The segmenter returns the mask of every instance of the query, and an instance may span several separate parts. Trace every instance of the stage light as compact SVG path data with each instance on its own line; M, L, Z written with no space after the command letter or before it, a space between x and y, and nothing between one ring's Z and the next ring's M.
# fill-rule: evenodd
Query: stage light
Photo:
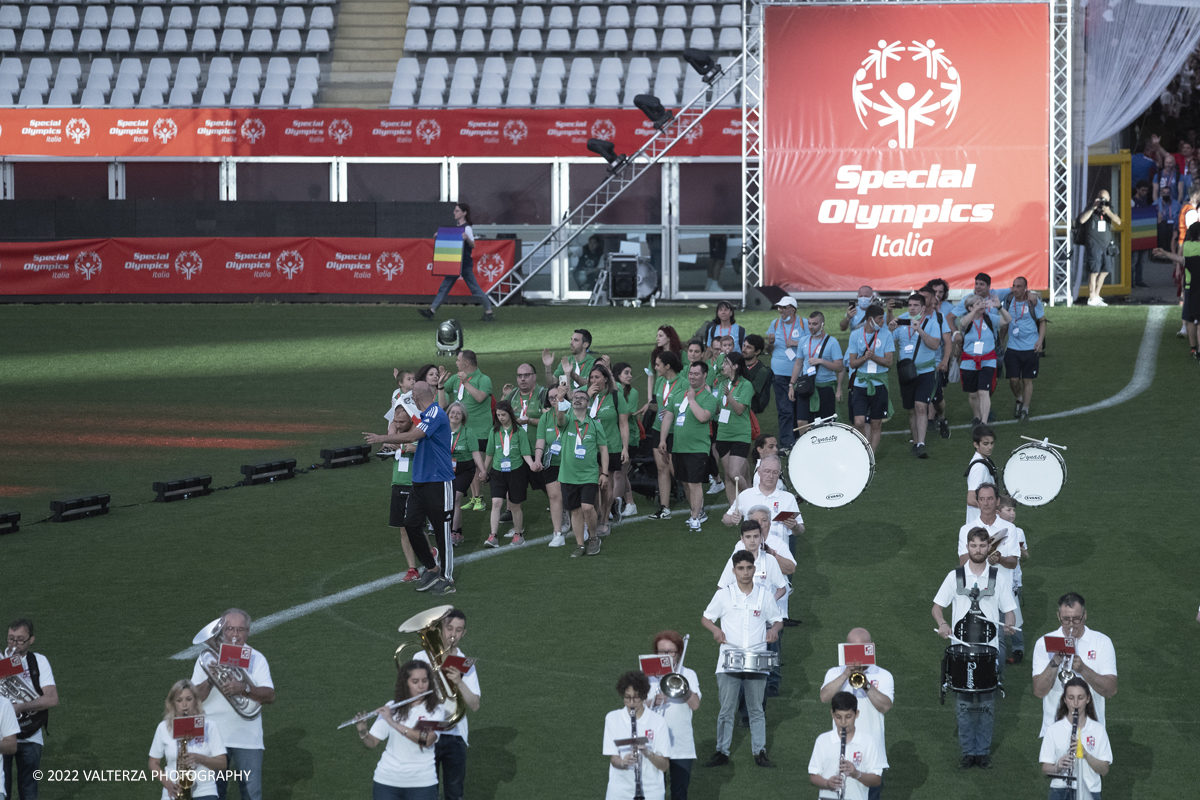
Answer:
M0 535L8 534L17 532L20 529L18 523L21 517L20 512L2 512L0 515Z
M155 502L170 502L204 496L211 494L213 490L211 486L212 478L206 475L153 483L152 488L156 493Z
M436 335L436 351L439 356L455 356L462 350L464 343L464 338L461 324L456 319L451 319L439 324Z
M703 50L688 48L683 51L683 57L700 75L704 82L710 84L721 75L724 71L710 53Z
M356 445L354 446L331 449L324 449L320 451L320 456L324 461L323 468L330 469L370 463L371 455L371 445Z
M254 465L242 465L240 472L246 476L240 485L249 486L295 478L296 459L287 459Z
M615 151L615 145L611 142L604 140L592 138L588 140L587 145L588 150L602 157L609 164L608 171L610 174L614 174L626 165L628 159L626 155L617 155Z
M635 96L634 105L645 114L655 128L659 130L671 122L674 117L672 113L666 110L659 99L652 95L643 94Z
M53 522L66 522L84 518L108 514L109 508L110 494L101 494L58 501L53 501L49 504L53 513Z

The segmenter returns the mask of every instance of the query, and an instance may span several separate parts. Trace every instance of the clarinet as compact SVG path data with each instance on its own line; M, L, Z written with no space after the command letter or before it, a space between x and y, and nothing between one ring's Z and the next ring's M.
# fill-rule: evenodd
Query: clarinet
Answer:
M1066 781L1069 784L1077 781L1078 777L1078 756L1077 752L1078 744L1078 724L1079 710L1075 709L1072 715L1072 727L1070 739L1069 750L1072 759L1071 764Z
M841 745L840 754L838 764L838 773L841 777L841 784L838 793L838 800L844 800L845 796L846 782L849 777L841 772L841 763L845 760L846 740L846 730L844 727L839 729L840 733Z
M640 746L635 743L634 746L637 757L634 765L635 773L635 785L634 800L645 800L643 789ZM635 740L638 738L636 710L630 708L631 726L632 736Z

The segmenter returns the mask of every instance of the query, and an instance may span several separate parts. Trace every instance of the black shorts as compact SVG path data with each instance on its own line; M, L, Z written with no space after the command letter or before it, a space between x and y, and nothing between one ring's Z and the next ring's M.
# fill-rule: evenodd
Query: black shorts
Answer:
M716 441L715 444L717 455L722 458L728 455L741 458L748 458L750 451L750 443L738 441Z
M609 473L615 473L620 471L622 463L621 452L620 448L614 449L610 448L608 454L608 459ZM600 459L600 455L598 452L597 457L598 463L603 463Z
M695 484L702 483L708 476L708 461L709 455L705 453L679 453L672 455L674 477L682 482Z
M477 471L477 467L473 459L463 461L455 462L455 475L453 483L455 492L466 494L468 491Z
M810 399L797 399L795 406L797 419L807 422L813 422L817 418L826 418L832 416L836 413L836 390L832 385L825 387L816 387L815 391L818 397L819 408L816 412L810 411Z
M559 470L559 466L544 467L538 472L530 472L528 483L530 488L541 491L546 492L548 485L558 481Z
M1035 350L1017 350L1009 349L1004 356L1004 366L1007 377L1011 379L1035 379L1038 374L1040 358Z
M1182 320L1185 322L1191 322L1195 323L1200 320L1200 291L1193 289L1183 291ZM1193 280L1197 280L1194 276Z
M561 483L563 508L569 512L580 508L585 504L595 507L598 495L598 484L579 484Z
M849 403L851 418L865 417L868 421L878 420L882 421L887 416L888 400L888 388L884 385L877 385L873 396L868 396L866 387L852 387Z
M389 520L389 527L396 528L403 528L405 523L405 518L407 506L410 494L410 486L392 484Z
M522 463L517 469L507 472L503 472L492 467L489 471L489 486L492 499L506 498L510 503L520 504L524 502L527 496L528 478L530 472L528 466Z
M408 528L422 528L427 520L431 523L436 531L448 524L453 503L453 489L452 480L443 482L434 482L414 483L411 488L403 525Z
M1085 248L1085 260L1087 271L1091 274L1111 272L1113 271L1111 267L1112 258L1107 255L1106 249L1090 248Z
M935 370L935 390L931 402L936 403L944 401L944 388L948 383L948 372Z
M916 402L927 403L932 402L935 388L935 370L925 373L920 373L915 380L906 384L901 382L900 386L903 408L910 410L914 408Z
M994 389L995 381L995 367L984 367L979 370L960 370L961 382L964 392L971 393L979 391L986 391L990 392Z

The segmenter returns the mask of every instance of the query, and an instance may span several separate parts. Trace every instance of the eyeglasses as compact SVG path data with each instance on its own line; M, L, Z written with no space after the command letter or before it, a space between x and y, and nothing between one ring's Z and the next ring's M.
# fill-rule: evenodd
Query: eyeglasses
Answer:
M623 699L628 702L635 702L640 699L641 699L639 695L634 695L624 694Z
M672 649L660 649L656 651L658 655L666 655L673 656L678 654L678 650Z
M517 377L519 378L524 377L534 377L536 373L529 372L531 373L517 373Z
M226 626L223 630L226 632L231 633L244 634L248 632L249 628L247 627L238 627Z
M18 645L22 645L28 643L32 637L19 638L10 634L7 638L8 643Z
M1059 618L1062 623L1069 625L1076 625L1084 622L1084 615L1069 617L1060 614Z

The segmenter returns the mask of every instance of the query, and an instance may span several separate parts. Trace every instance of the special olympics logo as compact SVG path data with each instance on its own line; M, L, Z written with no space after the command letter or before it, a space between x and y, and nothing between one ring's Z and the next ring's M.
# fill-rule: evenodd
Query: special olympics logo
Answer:
M254 144L266 134L266 128L264 124L259 118L248 118L243 123L240 129L241 136L246 139L249 143Z
M608 119L601 119L594 122L591 128L591 137L608 141L612 141L616 134L616 128L613 122Z
M382 253L378 258L376 262L376 269L380 274L385 275L389 283L395 276L403 273L404 265L404 261L398 252L391 251Z
M690 144L695 143L704 133L702 124L698 123L688 131L684 138Z
M348 139L353 135L353 128L349 120L344 119L333 119L329 125L328 130L331 137L335 140L338 145L342 145Z
M159 118L155 123L152 129L153 136L158 139L165 145L171 140L176 137L178 130L176 123L171 118Z
M195 251L182 251L176 257L174 263L175 270L180 274L184 276L186 280L190 280L201 272L203 267L203 262L201 256Z
M276 263L277 269L290 280L303 271L304 265L303 257L295 250L286 250L281 252L277 258Z
M428 119L423 119L418 122L415 130L416 134L426 145L430 145L434 141L440 137L441 131L440 125L436 120Z
M934 127L933 112L945 108L945 127L950 127L956 115L961 97L960 75L932 38L922 42L914 40L907 48L898 40L889 44L881 38L876 49L872 48L855 73L852 88L852 96L856 114L864 129L869 129L866 118L872 110L884 115L875 123L880 127L896 125L896 137L888 140L888 147L896 149L909 149L914 147L916 124ZM923 70L903 62L901 52L912 52L911 62L924 62ZM893 71L899 75L888 75L888 61L900 62ZM945 81L939 78L939 68L944 69ZM943 94L940 100L933 100L934 94ZM873 71L873 78L868 76L868 70Z
M477 262L480 271L488 281L493 281L499 278L504 269L505 265L503 260L500 255L494 253L483 255Z
M102 260L96 252L92 251L83 251L78 254L74 262L74 267L75 271L84 276L85 280L89 280L95 275L99 274L102 268Z
M90 126L86 119L80 118L72 118L68 122L65 128L66 135L77 145L90 136Z
M528 136L528 128L526 124L523 120L510 120L505 123L503 130L503 136L511 141L515 145Z

